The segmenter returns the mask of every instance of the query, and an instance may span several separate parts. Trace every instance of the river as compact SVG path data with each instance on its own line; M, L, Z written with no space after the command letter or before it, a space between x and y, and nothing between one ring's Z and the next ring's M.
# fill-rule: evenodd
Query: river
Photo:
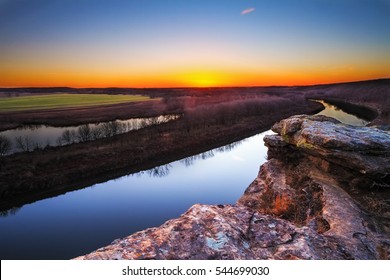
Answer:
M4 137L10 142L9 149L4 154L11 154L19 152L23 152L32 151L38 149L43 149L47 147L52 147L68 145L79 142L91 141L103 138L106 138L125 133L134 130L138 130L153 125L157 125L175 120L181 116L178 115L159 115L161 116L146 118L133 118L125 120L118 120L107 122L90 123L76 126L61 127L57 127L46 125L28 125L0 132L0 136Z
M150 227L159 226L167 220L179 216L194 204L230 204L235 202L256 177L260 166L266 159L267 148L263 144L263 136L273 132L267 131L242 141L146 171L130 175L51 198L39 201L2 213L0 217L0 259L67 259L88 253L117 239ZM327 114L323 110L320 114Z

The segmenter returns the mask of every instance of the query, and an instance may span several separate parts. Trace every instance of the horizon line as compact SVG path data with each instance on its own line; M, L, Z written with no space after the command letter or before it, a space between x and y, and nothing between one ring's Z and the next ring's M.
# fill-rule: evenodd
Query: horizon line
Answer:
M83 87L61 86L25 86L19 87L9 86L11 87L5 86L0 86L0 90L5 89L65 89L123 89L202 89L235 88L251 88L282 87L306 87L326 85L345 84L350 83L354 83L375 81L386 80L390 80L390 77L386 77L382 78L379 78L363 80L352 80L337 82L324 83L301 85L298 84L294 85L267 85L269 86L263 85L259 85L237 86L186 86L158 87L119 87L115 86L99 87Z

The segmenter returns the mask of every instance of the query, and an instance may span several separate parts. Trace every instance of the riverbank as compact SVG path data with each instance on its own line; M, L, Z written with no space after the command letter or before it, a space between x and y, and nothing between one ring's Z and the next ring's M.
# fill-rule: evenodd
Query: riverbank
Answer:
M345 110L358 115L363 118L376 117L370 124L371 126L380 125L388 126L390 123L390 79L378 79L380 80L375 80L337 84L310 86L312 87L301 87L300 92L305 95L306 98L320 99L345 109ZM349 104L355 105L351 109Z
M110 242L116 238L151 227L157 226L171 218L177 217L195 203L216 204L234 203L257 172L257 167L265 156L263 152L259 153L257 147L248 148L247 143L254 139L246 141L236 150L212 157L213 152L208 152L199 156L200 160L194 163L192 158L154 169L156 162L166 163L208 148L212 148L249 135L255 130L264 130L284 114L286 118L294 111L298 113L306 110L318 112L322 106L312 102L305 103L305 92L294 92L295 88L281 88L269 88L269 95L256 98L234 99L245 94L230 95L226 91L217 98L210 98L216 102L208 107L204 107L208 93L204 89L198 99L199 91L185 91L187 103L184 118L179 122L151 127L141 131L96 142L90 142L61 149L51 148L30 153L16 155L21 161L14 161L15 169L8 178L0 177L13 190L22 192L31 189L29 193L12 198L0 199L1 203L9 203L0 220L3 234L2 251L3 258L66 259L85 254ZM384 203L377 198L386 198L386 193L376 191L374 196L370 187L368 193L349 193L363 204L370 203L376 211L382 211ZM252 159L253 164L243 169L244 164L249 156L243 156L238 150L245 150L245 154L258 155L259 161ZM152 170L128 176L131 171L152 168ZM21 189L14 188L24 179L27 184ZM256 96L256 89L247 89L247 95ZM100 174L100 166L107 166L107 172ZM74 180L75 184L67 186L62 183ZM174 107L173 100L166 100L170 106ZM117 169L117 160L123 168ZM57 183L51 187L45 182ZM287 97L299 95L296 99ZM188 99L191 94L197 97ZM62 157L69 160L61 162ZM80 191L71 192L74 188ZM163 100L168 98L158 96Z
M116 240L110 245L76 259L321 259L390 259L390 205L384 200L376 200L384 207L378 210L373 203L367 203L370 197L367 190L389 193L390 181L390 135L385 131L374 128L347 126L327 117L321 116L300 116L288 118L274 125L273 130L278 135L266 136L265 141L269 148L268 162L261 166L258 176L235 205L194 205L178 219L168 221L159 227L147 229L124 238ZM360 192L365 194L360 201L353 198L350 193Z
M181 113L184 117L171 123L154 126L105 139L71 145L63 147L50 148L0 158L0 209L5 210L38 200L81 188L167 163L209 150L216 147L234 142L268 129L274 122L295 114L319 112L321 105L305 100L310 96L328 97L339 88L349 88L347 92L361 91L369 87L371 94L384 92L388 87L388 83L372 81L359 83L305 87L228 88L214 89L166 89L138 90L114 89L109 93L116 94L125 92L144 94L160 100L111 106L91 109L80 109L67 111L57 110L37 112L33 114L19 113L0 115L0 124L18 126L24 123L49 123L53 125L72 124L94 120L108 120L130 116L145 116L157 113ZM387 121L382 110L374 123ZM381 100L377 100L377 107L382 109ZM102 94L108 90L101 89Z
M38 200L81 188L129 174L148 169L196 154L251 136L268 129L271 124L277 120L294 112L312 112L311 106L305 107L298 106L294 108L287 108L266 118L256 117L241 118L239 122L229 122L223 125L207 122L199 124L193 123L189 125L187 120L181 119L168 123L104 139L61 147L51 148L40 151L12 155L4 158L1 171L0 184L1 198L0 209L5 210Z
M26 125L45 125L58 127L75 126L81 125L87 123L94 123L111 121L121 119L125 119L141 117L153 117L174 111L175 110L168 111L163 105L160 100L154 100L152 99L146 102L135 102L91 107L71 108L60 108L41 110L27 110L23 111L3 112L0 111L0 131L17 128Z

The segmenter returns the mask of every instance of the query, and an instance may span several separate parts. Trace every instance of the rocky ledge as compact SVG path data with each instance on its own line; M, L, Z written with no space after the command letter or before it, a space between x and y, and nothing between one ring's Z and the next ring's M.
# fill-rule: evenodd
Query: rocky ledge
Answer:
M288 118L274 125L273 130L277 135L267 136L264 140L269 149L267 162L261 166L258 176L235 205L194 205L178 219L168 221L159 227L145 230L115 241L110 245L76 259L388 259L390 255L390 177L390 133L373 127L354 127L342 124L328 117L300 115Z

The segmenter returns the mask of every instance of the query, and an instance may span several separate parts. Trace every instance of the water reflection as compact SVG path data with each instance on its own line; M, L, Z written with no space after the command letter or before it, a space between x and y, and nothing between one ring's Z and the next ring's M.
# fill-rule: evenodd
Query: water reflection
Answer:
M178 161L130 176L126 176L87 188L26 205L15 215L0 218L0 231L3 238L0 239L0 259L66 259L87 253L111 242L116 238L123 237L143 229L160 225L167 220L179 216L195 203L214 204L222 204L233 203L241 196L245 189L253 180L258 172L260 164L264 162L267 150L262 140L266 132L232 145L228 145L193 157L187 160ZM191 162L190 167L186 166L185 162Z
M238 146L242 144L246 139L239 141L220 147L206 152L188 157L179 161L188 167L194 164L195 162L196 161L200 159L204 160L215 156L215 152L216 153L230 152Z
M195 161L199 160L200 159L204 160L210 158L214 157L217 150L216 148L215 150L211 150L203 153L188 157L184 159L183 159L179 161L187 167L189 167L195 163Z
M145 171L144 171L140 174L145 173L146 173L150 176L148 177L159 177L159 178L163 177L168 176L172 167L172 165L170 164L165 165L156 167L155 167L149 170Z
M196 161L201 160L206 160L214 157L220 153L229 152L233 150L246 141L246 139L240 141L210 150L206 152L191 156L178 161L180 163L187 167L190 167L195 164ZM170 169L174 168L174 165L170 164L165 164L167 165L158 166L148 170L129 175L130 176L140 176L143 174L147 174L151 177L164 177L170 175Z
M329 104L322 100L311 100L320 103L326 108L317 114L318 115L322 115L326 116L331 117L343 123L355 126L366 126L369 122L356 116L345 112L336 106Z
M3 155L19 152L24 152L42 149L48 147L69 145L80 142L90 141L110 137L128 132L134 130L138 130L146 127L160 124L175 120L180 117L177 115L160 115L162 116L147 118L134 118L126 120L118 120L107 122L84 124L79 126L63 127L55 127L43 125L29 125L19 128L0 132L0 154Z
M264 135L273 133L268 131L244 140L175 162L138 173L133 176L125 176L83 189L26 205L22 208L11 209L0 214L0 230L2 237L0 241L0 259L67 259L88 253L100 247L108 245L114 239L126 236L140 230L160 225L169 219L177 217L184 212L195 203L212 204L224 204L235 203L256 176L260 165L265 162L267 150L262 141Z
M16 215L21 209L23 206L19 207L14 207L8 210L2 211L0 211L0 217L7 217Z

